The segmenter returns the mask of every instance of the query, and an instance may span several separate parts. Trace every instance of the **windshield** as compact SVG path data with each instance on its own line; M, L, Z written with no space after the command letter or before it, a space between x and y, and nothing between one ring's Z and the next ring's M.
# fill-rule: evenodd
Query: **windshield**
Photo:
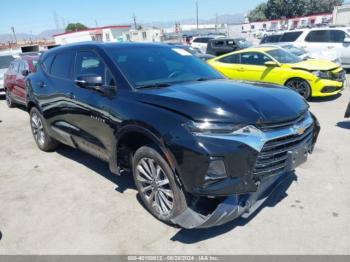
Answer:
M292 45L286 45L288 46L283 46L283 48L295 55L298 56L299 56L303 55L307 53L304 49L299 48Z
M270 55L280 63L297 63L303 61L299 57L289 52L282 49L273 49L266 52Z
M109 47L109 54L111 58L118 66L135 88L140 88L148 86L160 86L160 84L173 84L179 82L205 80L223 78L220 74L204 62L197 58L187 51L181 48L175 47L149 46L131 46L119 47Z
M242 48L247 48L252 46L254 45L250 42L244 39L237 39L236 41L238 45Z
M7 56L0 56L0 69L8 68L10 64L15 58L13 56L9 55Z

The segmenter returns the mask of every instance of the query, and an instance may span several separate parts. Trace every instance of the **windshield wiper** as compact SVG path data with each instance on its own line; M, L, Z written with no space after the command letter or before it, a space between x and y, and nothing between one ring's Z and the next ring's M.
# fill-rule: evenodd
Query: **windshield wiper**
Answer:
M136 86L137 89L141 89L154 88L162 88L171 86L173 84L167 83L151 83L153 84L140 85Z

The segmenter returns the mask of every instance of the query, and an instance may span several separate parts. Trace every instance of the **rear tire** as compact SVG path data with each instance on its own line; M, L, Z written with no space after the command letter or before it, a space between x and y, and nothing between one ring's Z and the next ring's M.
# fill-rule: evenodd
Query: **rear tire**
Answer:
M172 224L171 220L183 212L187 207L186 197L182 189L178 185L175 180L174 173L164 158L153 148L149 146L143 146L136 151L133 158L133 175L135 183L142 201L150 213L157 218L165 223Z
M33 107L30 111L30 121L32 133L35 141L37 145L42 151L49 152L55 150L59 145L59 143L48 135L46 122L45 120L37 108Z
M306 99L310 98L311 96L311 88L309 84L306 80L299 78L295 78L287 81L286 86L292 89L297 92Z
M15 106L13 100L9 91L7 90L9 89L6 89L5 94L6 103L9 108L13 108Z

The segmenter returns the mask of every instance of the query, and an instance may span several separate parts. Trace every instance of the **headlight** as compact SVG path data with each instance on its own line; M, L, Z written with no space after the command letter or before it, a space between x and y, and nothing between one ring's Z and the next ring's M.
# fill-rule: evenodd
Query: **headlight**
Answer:
M327 79L331 78L331 73L328 71L316 71L312 72L312 73L319 78L323 79Z
M189 131L193 133L206 134L230 134L244 127L244 125L224 123L213 123L208 121L200 122L196 122L193 121L189 122L184 124L184 125Z

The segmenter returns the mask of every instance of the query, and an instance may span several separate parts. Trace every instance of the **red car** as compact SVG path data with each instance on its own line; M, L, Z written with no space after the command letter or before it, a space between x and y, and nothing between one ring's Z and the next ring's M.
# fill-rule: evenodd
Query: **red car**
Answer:
M26 105L26 96L25 79L30 73L35 71L35 66L39 58L39 55L24 55L14 60L10 65L4 75L4 85L6 96L7 105L14 108L15 104L19 104Z

